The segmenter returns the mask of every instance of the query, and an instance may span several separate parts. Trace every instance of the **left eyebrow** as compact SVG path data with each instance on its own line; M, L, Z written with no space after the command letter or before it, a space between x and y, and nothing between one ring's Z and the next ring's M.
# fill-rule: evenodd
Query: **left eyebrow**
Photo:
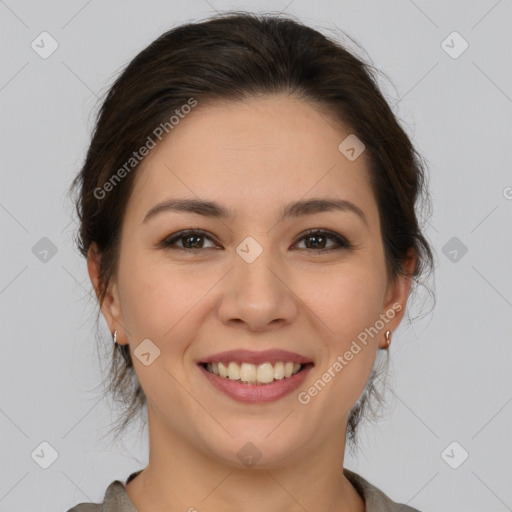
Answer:
M297 217L331 211L336 211L351 212L355 214L368 226L367 220L363 211L356 205L348 200L340 199L313 198L313 199L295 201L288 204L281 210L279 223L291 217ZM183 198L179 199L171 199L158 204L151 208L144 217L143 222L160 213L165 211L186 212L214 218L231 218L235 217L235 213L214 201L201 200L190 198Z
M340 199L334 199L315 198L307 200L302 200L289 203L282 211L280 221L282 221L289 217L296 217L337 210L338 211L347 212L351 212L355 214L368 226L366 217L363 211L356 205L348 200Z

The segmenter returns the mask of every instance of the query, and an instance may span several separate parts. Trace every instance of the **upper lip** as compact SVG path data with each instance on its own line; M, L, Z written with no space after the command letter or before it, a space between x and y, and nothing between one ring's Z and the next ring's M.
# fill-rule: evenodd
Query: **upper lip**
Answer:
M256 365L262 364L266 362L273 364L277 362L290 362L304 364L311 363L312 360L299 354L285 350L277 349L262 351L256 351L244 350L233 350L217 353L206 357L198 361L198 364L228 362L235 362L239 364L244 363L250 363Z

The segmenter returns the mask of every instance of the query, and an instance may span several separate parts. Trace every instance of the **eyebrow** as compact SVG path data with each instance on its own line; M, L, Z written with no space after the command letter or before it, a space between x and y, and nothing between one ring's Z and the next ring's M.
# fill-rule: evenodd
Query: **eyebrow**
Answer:
M143 224L151 218L163 212L171 211L181 213L192 213L206 217L225 219L231 219L235 217L235 213L214 201L186 198L179 199L170 199L157 204L148 211L143 220ZM364 213L358 206L347 200L341 199L311 198L313 199L295 201L288 204L281 211L279 222L292 217L297 217L325 212L334 211L351 212L355 214L368 226L368 222Z

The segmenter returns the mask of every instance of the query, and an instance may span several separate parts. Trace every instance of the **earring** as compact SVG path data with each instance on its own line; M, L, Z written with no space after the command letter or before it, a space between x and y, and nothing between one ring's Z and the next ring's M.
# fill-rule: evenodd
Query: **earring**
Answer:
M117 329L114 333L113 338L113 343L116 347L117 343Z
M391 341L391 337L392 331L388 330L387 330L385 334L386 344L387 345L383 348L387 349L389 348Z

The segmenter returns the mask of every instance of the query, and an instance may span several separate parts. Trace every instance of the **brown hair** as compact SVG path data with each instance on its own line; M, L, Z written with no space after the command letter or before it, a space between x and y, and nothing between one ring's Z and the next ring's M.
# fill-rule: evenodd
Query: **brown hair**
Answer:
M416 284L423 273L433 269L433 253L420 228L415 209L417 202L428 198L423 163L407 135L398 122L378 87L374 68L333 40L289 17L235 12L228 12L201 22L181 25L163 34L137 55L114 82L101 106L84 165L71 186L77 190L76 207L80 222L77 244L84 257L92 243L96 243L101 256L99 297L100 305L116 270L122 220L132 188L137 164L99 198L98 189L106 191L105 185L130 159L154 134L155 128L169 121L170 116L193 98L200 105L219 100L236 100L256 95L282 93L294 94L328 111L332 119L348 127L365 145L370 177L380 214L383 243L389 277L394 279L403 272L402 264L410 248L416 252L417 262L412 276ZM147 401L135 375L128 345L121 345L114 350L108 391L126 407L118 434ZM380 401L380 395L374 383L376 375L373 371L364 392L349 414L347 439L354 444L357 424L364 413L367 401L372 395Z

